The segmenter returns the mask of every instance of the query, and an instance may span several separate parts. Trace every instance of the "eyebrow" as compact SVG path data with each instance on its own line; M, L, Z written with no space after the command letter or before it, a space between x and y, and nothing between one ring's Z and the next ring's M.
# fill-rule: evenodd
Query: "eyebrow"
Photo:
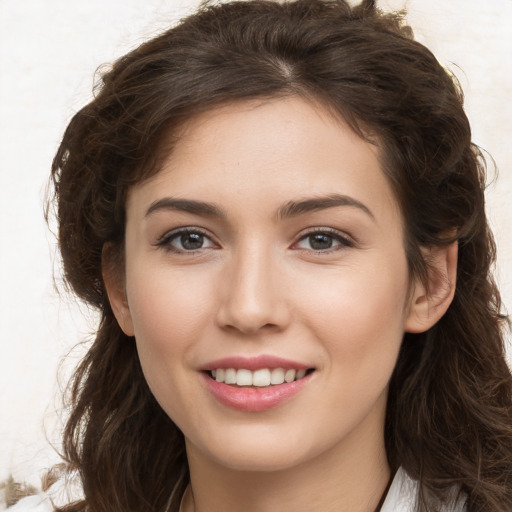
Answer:
M346 195L336 194L328 194L330 195L320 197L310 198L298 201L290 201L278 210L277 218L282 219L299 216L306 213L332 208L343 206L346 206L356 208L362 211L375 221L375 217L369 208L361 202L354 198Z
M280 220L299 216L311 212L343 206L356 208L368 215L371 219L375 220L375 217L369 208L361 202L349 196L338 194L330 194L326 196L316 197L295 201L290 201L279 208L276 217ZM212 217L223 219L227 217L226 212L218 206L212 203L188 199L181 199L170 197L165 197L153 202L148 209L145 215L147 217L157 212L169 210L181 211L201 216Z
M163 198L153 202L148 209L145 216L147 217L159 211L171 210L180 211L202 216L211 217L226 218L225 212L217 206L211 203L186 199L180 199L169 197Z

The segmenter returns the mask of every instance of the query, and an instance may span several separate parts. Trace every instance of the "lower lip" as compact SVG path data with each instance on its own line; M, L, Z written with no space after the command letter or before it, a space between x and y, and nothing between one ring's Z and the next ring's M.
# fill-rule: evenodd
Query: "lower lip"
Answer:
M311 374L307 375L299 380L288 383L259 388L260 387L239 387L218 382L210 377L208 374L204 373L204 378L208 389L220 403L233 409L249 412L256 412L268 410L278 407L301 391L310 380Z

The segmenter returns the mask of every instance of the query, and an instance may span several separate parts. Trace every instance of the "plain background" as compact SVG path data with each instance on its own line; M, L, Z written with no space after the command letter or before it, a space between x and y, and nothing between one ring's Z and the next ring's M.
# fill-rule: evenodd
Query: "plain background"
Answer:
M58 460L48 442L59 443L61 390L84 348L75 349L61 365L64 356L79 342L90 339L95 323L94 313L75 303L62 287L54 237L44 223L43 205L51 160L67 123L71 117L91 96L94 72L100 64L112 61L193 10L198 3L192 0L0 0L0 481L11 473L18 479L36 483L45 468ZM512 0L382 0L377 4L384 9L408 8L408 19L419 41L427 45L444 65L458 76L466 94L466 110L473 126L474 141L492 154L499 169L499 177L488 189L488 212L498 243L498 278L506 305L512 305L512 204L512 144L510 138L512 119Z

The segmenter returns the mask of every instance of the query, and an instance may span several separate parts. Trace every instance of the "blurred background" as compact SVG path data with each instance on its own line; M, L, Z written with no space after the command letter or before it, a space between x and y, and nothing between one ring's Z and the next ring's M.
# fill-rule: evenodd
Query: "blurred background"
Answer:
M44 222L44 203L50 165L65 127L74 113L91 98L95 72L100 65L112 61L194 10L199 3L195 0L0 0L0 482L12 474L15 479L39 485L41 474L59 459L51 445L58 447L63 415L61 399L67 379L84 350L83 342L90 340L95 328L95 314L76 302L62 285L54 235ZM488 188L488 213L497 239L498 253L497 279L501 286L505 306L512 310L512 144L510 140L512 116L512 0L428 0L382 0L377 3L384 10L408 9L407 18L418 40L429 47L443 64L459 78L466 95L466 110L472 123L474 140L494 157L499 172Z

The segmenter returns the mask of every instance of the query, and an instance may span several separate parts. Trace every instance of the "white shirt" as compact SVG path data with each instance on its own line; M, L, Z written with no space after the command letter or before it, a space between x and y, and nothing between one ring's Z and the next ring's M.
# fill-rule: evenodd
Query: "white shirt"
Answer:
M48 496L44 493L39 493L39 494L26 497L17 502L15 505L6 509L7 512L51 512L54 510L51 502Z
M384 503L381 508L380 512L414 512L419 488L417 481L411 479L402 468L399 468L390 487ZM464 512L467 510L465 506L465 499L454 500L451 504L443 505L438 512Z

